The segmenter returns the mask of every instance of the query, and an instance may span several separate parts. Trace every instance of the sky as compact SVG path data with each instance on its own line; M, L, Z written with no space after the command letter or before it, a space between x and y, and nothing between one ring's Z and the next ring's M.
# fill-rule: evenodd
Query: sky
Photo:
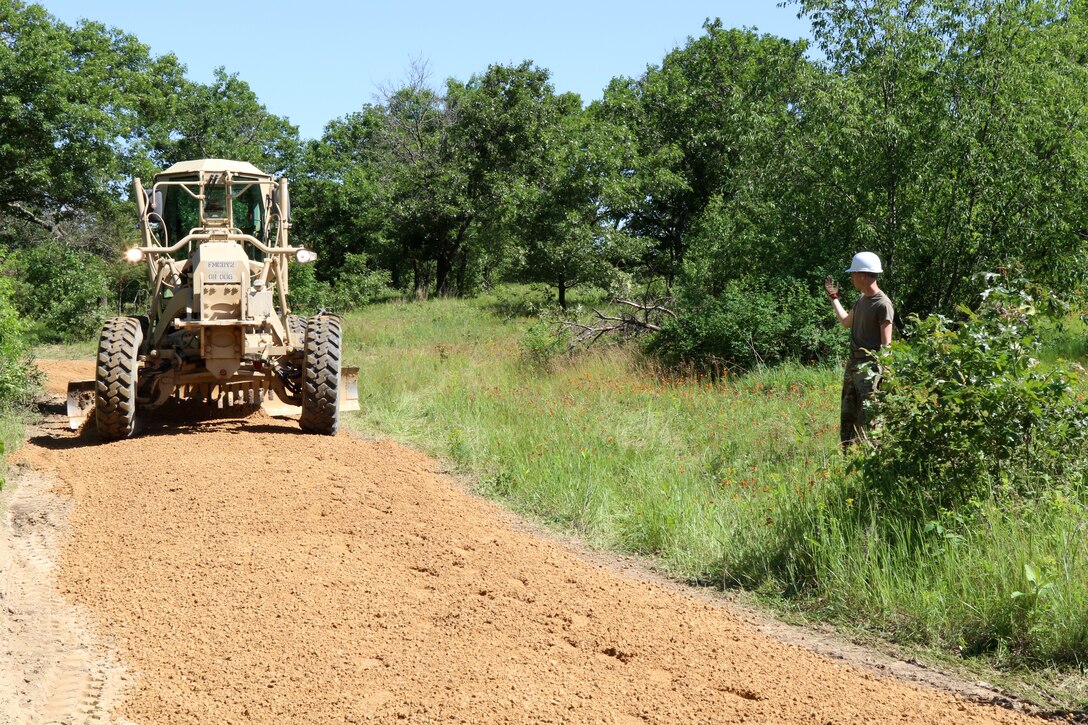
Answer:
M725 27L745 27L794 40L812 37L809 22L797 18L797 4L779 8L779 0L557 0L530 2L487 0L410 0L377 2L370 0L233 0L192 0L162 4L145 0L38 0L54 17L71 26L86 17L137 36L156 56L173 52L187 67L190 80L209 83L218 65L247 82L267 109L297 125L303 138L319 138L326 124L379 99L381 89L404 82L413 63L425 62L432 87L441 88L448 77L464 81L493 65L530 61L549 70L556 93L576 92L586 104L599 98L612 77L637 77L690 37L700 37L705 19L721 18Z

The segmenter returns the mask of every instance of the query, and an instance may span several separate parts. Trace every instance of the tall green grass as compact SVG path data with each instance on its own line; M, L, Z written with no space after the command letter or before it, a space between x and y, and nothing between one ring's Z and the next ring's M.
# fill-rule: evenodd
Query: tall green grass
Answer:
M971 512L913 524L874 514L857 494L859 480L837 447L840 369L789 364L715 381L663 371L631 346L542 358L526 317L494 315L484 301L437 300L426 303L389 303L369 308L345 320L347 358L360 366L360 413L348 422L368 431L378 430L446 458L474 477L481 491L546 522L575 531L597 546L651 556L674 575L696 582L737 584L781 599L830 620L853 623L899 641L930 646L949 653L985 655L989 663L1010 667L1079 666L1088 644L1088 562L1085 503L1076 491L1044 501L1025 501L1013 512L981 500Z
M837 377L832 370L787 366L717 383L673 377L654 367L632 350L608 349L582 354L572 361L559 359L546 369L527 362L518 343L526 326L525 320L503 322L480 312L471 302L444 300L421 305L395 304L376 307L348 320L348 354L360 363L360 394L364 423L447 457L477 476L482 491L502 497L518 509L575 530L598 545L656 556L676 575L699 580L719 580L722 556L739 531L756 526L774 528L777 498L806 496L840 462L837 452Z

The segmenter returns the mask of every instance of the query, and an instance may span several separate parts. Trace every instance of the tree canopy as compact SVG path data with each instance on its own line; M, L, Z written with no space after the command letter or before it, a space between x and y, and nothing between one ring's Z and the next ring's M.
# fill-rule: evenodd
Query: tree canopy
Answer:
M328 123L321 138L303 143L289 120L269 113L245 81L222 67L208 84L193 82L175 56L156 57L131 34L90 21L67 27L36 5L10 0L0 8L0 242L16 248L47 238L97 240L82 247L107 259L124 242L128 179L186 158L231 156L292 178L295 236L323 255L318 277L328 284L359 274L413 294L468 294L505 280L544 283L562 306L574 286L634 280L667 295L693 321L703 314L720 317L729 290L811 290L829 273L839 275L852 254L864 248L882 255L888 289L902 313L951 310L977 295L975 272L1017 263L1036 280L1070 292L1084 288L1088 163L1088 47L1083 4L1069 0L792 0L791 4L813 24L813 44L727 27L715 19L636 78L616 77L593 104L555 89L550 72L530 61L492 65L468 79L431 84L425 64L417 64L379 99Z

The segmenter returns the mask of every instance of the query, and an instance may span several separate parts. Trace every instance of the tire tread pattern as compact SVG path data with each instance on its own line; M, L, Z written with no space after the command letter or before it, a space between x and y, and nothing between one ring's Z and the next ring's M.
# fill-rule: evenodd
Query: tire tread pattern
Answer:
M144 335L139 319L132 317L114 317L106 321L100 336L96 366L95 420L99 434L104 440L111 441L129 437L134 433L137 403L136 397L138 369L138 353Z
M302 398L302 409L300 424L303 431L326 435L335 435L339 425L339 401L342 335L338 317L324 316L310 317L307 323L304 351L304 366Z
M304 341L307 323L307 318L299 315L291 314L287 316L287 327L289 331L291 340L299 339Z

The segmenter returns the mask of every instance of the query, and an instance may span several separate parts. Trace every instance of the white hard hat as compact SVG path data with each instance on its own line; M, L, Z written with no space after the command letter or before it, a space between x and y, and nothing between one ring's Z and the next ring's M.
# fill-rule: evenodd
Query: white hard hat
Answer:
M853 256L851 266L845 271L848 273L860 272L875 273L882 273L882 268L880 258L875 253L869 252L860 252Z

